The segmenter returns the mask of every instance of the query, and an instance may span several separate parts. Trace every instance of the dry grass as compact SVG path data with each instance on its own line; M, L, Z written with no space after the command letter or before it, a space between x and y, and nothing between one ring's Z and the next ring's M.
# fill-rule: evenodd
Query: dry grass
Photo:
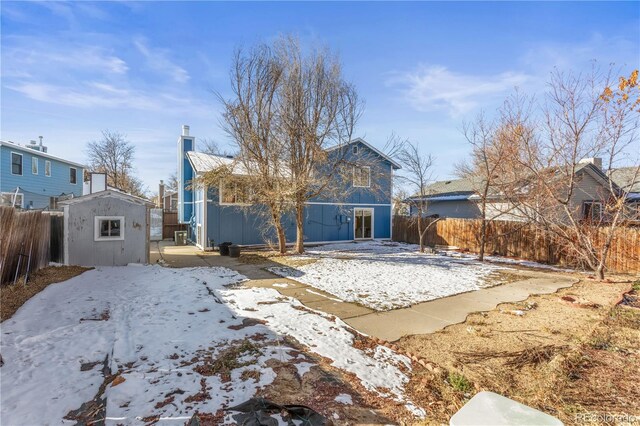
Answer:
M485 390L496 392L558 417L566 424L577 424L576 415L582 413L640 415L640 368L640 309L616 305L622 292L629 288L629 283L606 284L583 281L556 294L529 297L527 302L536 306L521 317L504 315L499 311L518 308L518 304L503 304L491 312L471 315L465 323L452 326L440 332L429 335L405 337L398 343L401 348L436 363L444 371L436 373L414 366L414 374L407 387L409 394L417 404L428 408L430 416L426 423L444 423L478 391ZM568 303L561 298L566 295L594 302L594 306L585 306Z
M25 285L23 279L18 282L14 285L9 285L0 287L0 321L4 321L9 318L28 300L51 284L68 280L92 268L87 268L76 266L51 266L39 270L30 276L28 283Z

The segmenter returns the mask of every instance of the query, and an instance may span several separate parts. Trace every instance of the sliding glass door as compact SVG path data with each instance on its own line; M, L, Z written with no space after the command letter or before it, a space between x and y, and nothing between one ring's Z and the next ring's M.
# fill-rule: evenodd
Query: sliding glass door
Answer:
M354 239L372 239L374 234L373 231L373 216L374 210L371 208L355 208L354 211Z

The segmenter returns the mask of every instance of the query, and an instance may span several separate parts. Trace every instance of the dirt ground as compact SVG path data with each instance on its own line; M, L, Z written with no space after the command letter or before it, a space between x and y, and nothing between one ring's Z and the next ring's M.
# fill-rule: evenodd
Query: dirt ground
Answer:
M448 423L450 417L478 391L485 390L496 392L560 418L566 424L581 424L582 415L640 415L640 336L640 309L633 307L633 299L626 305L616 305L632 286L628 278L626 282L602 283L584 279L571 287L549 295L533 296L523 302L512 304L501 304L492 312L471 314L464 323L453 325L439 332L428 335L407 336L397 343L401 350L435 363L436 367L428 369L414 363L414 373L408 386L408 397L427 410L429 418L424 424ZM633 287L640 293L640 280Z
M6 285L0 287L0 321L4 321L9 318L28 300L51 284L67 280L84 272L91 269L77 266L50 266L39 270L30 276L27 285L24 284L24 279L22 278L14 285Z

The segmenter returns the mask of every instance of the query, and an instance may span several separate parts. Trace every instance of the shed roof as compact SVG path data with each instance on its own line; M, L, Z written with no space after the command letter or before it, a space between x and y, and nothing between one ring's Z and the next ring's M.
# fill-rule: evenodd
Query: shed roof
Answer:
M148 200L120 191L113 189L109 189L97 192L90 194L72 198L64 201L60 201L59 204L64 205L75 204L80 203L98 198L105 198L109 197L116 198L138 204L143 205L149 206L153 206L154 204Z

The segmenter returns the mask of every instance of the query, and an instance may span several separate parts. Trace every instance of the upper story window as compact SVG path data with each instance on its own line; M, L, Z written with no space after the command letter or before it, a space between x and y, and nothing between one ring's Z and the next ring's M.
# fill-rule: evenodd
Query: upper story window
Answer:
M248 183L240 180L226 181L222 179L220 186L220 204L222 205L226 204L247 205L252 204L254 198L254 194Z
M600 221L602 218L602 203L594 201L588 201L583 203L582 210L584 220L593 221Z
M355 166L353 172L353 187L370 187L371 183L371 170L369 166L359 167Z
M12 169L11 167L12 172L11 173L15 175L21 175L23 174L22 170L23 166L23 158L22 154L12 152L11 155L11 163Z
M72 184L76 184L77 182L77 170L76 168L70 167L70 183Z
M32 157L32 174L38 174L38 168L39 164L38 159L37 157Z
M51 177L51 163L49 160L45 160L45 176Z
M353 145L352 149L352 153L355 155L356 154L358 154L358 147L357 145Z

